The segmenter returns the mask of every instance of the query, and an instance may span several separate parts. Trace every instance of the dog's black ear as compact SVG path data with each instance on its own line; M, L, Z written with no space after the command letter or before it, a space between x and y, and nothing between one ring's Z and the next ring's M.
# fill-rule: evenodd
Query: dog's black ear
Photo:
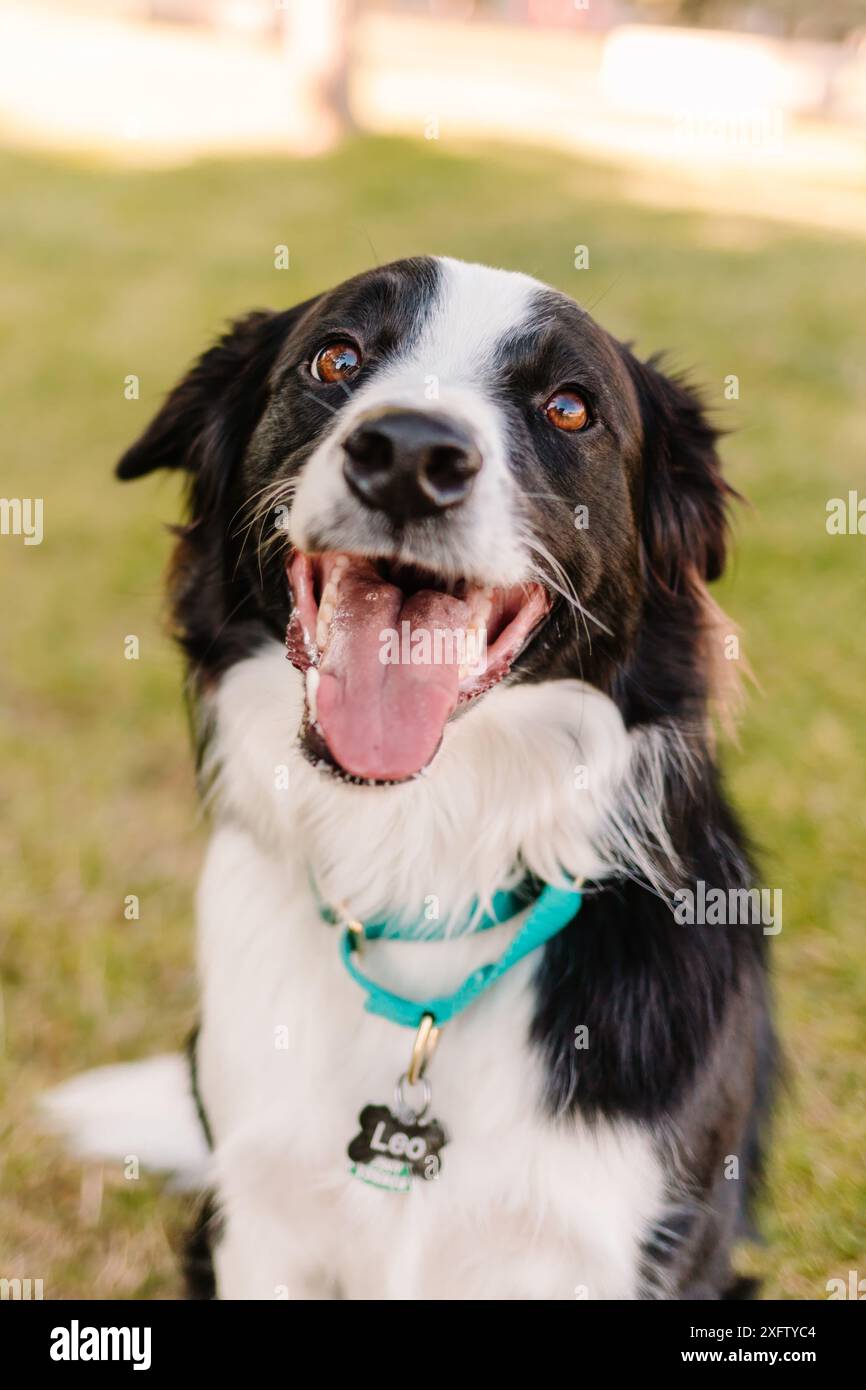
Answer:
M643 423L643 493L640 510L640 525L647 592L635 683L653 692L653 708L680 709L708 698L724 729L731 734L742 702L742 676L749 673L746 661L730 659L729 644L737 629L712 598L707 586L724 572L728 534L728 503L739 496L723 479L716 447L719 433L709 421L699 396L684 382L662 374L653 361L643 364L627 353L627 361L638 397Z
M716 448L719 432L710 424L699 396L683 381L664 375L653 362L641 363L628 352L626 358L639 399L644 435L644 486L641 521L644 550L649 571L668 591L678 594L719 578L724 568L727 540L727 504L736 495L723 478Z
M216 476L220 475L219 459L227 460L243 445L257 422L265 403L269 374L290 328L315 301L311 300L284 312L255 311L237 320L216 344L207 350L173 390L139 439L127 450L116 467L117 476L124 480L135 479L160 468L181 469L198 477L205 461Z

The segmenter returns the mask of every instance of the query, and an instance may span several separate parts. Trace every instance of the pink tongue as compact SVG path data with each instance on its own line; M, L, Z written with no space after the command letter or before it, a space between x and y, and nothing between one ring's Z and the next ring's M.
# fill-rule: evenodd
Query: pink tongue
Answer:
M376 573L346 572L342 578L328 640L321 662L316 702L318 727L334 760L351 775L379 780L398 780L411 777L427 765L439 747L445 723L457 703L459 642L434 641L435 629L463 630L469 614L464 601L427 589L403 601L402 590L383 581Z

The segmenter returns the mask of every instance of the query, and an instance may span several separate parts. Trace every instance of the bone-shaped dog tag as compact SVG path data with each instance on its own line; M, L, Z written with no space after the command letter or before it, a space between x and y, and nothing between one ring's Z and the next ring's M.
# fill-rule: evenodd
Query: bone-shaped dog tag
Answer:
M353 1175L370 1184L396 1191L410 1191L413 1176L429 1182L438 1178L441 1168L440 1152L447 1140L443 1127L436 1119L421 1124L416 1118L400 1118L384 1105L366 1105L359 1116L360 1132L349 1142L348 1153Z

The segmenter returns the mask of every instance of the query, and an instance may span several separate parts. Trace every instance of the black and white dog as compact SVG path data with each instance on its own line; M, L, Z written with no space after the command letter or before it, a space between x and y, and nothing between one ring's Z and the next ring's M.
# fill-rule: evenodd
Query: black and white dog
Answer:
M672 910L675 893L701 882L729 892L751 887L751 862L714 763L709 711L723 697L725 624L706 587L724 568L727 498L709 425L692 391L638 360L565 296L526 276L435 257L380 266L289 311L251 313L202 356L118 466L124 480L169 467L187 472L190 502L170 578L173 611L195 689L202 783L215 823L197 901L202 1014L191 1070L176 1056L90 1074L62 1087L49 1103L83 1152L134 1152L213 1193L205 1230L220 1298L491 1299L727 1298L745 1294L729 1260L757 1183L774 1056L762 924L683 925ZM435 1182L411 1178L398 1192L366 1179L345 1154L365 1104L388 1103L416 1034L369 1010L321 908L354 922L430 922L411 944L387 935L363 943L363 970L382 987L409 1001L443 995L508 949L546 885L563 886L583 882L581 911L443 1027L427 1076L448 1141ZM470 929L502 889L520 892L524 911L482 931ZM377 1144L405 1175L405 1137L388 1149L386 1124Z

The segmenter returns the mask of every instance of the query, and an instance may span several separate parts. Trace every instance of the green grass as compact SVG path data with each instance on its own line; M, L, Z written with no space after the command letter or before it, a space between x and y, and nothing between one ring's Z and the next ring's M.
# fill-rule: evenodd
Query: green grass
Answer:
M790 1079L779 1112L763 1226L768 1243L746 1259L766 1277L766 1293L787 1298L823 1298L826 1279L866 1270L866 1110L861 1097L866 987L862 663L865 537L826 535L825 502L863 484L863 429L857 415L866 390L864 245L737 218L644 209L630 203L622 176L560 156L365 140L317 162L209 163L171 172L119 172L22 155L3 155L0 225L4 495L44 497L46 538L40 547L0 537L5 600L2 630L3 812L0 847L11 864L0 903L0 941L6 1038L0 1142L0 1275L44 1278L46 1297L170 1297L179 1290L171 1250L183 1213L152 1181L108 1177L100 1222L87 1224L78 1211L79 1170L33 1129L32 1100L43 1086L93 1064L176 1047L194 1015L191 897L202 844L180 695L179 662L162 629L161 578L170 542L160 523L176 518L177 484L169 478L124 489L111 481L111 465L189 361L229 316L257 305L285 306L372 263L410 253L442 252L530 271L572 293L643 354L672 346L672 364L695 369L719 422L734 432L724 445L730 479L752 504L739 514L737 554L719 596L745 631L745 648L761 685L749 702L739 747L724 750L732 790L763 852L764 882L784 890L784 929L774 942L776 984ZM290 245L291 270L274 270L273 247ZM573 270L575 245L589 245L591 269ZM127 374L140 375L141 400L123 399ZM141 660L124 660L125 635L139 635ZM140 895L140 921L124 920L124 898ZM724 377L739 376L740 400L725 401Z

